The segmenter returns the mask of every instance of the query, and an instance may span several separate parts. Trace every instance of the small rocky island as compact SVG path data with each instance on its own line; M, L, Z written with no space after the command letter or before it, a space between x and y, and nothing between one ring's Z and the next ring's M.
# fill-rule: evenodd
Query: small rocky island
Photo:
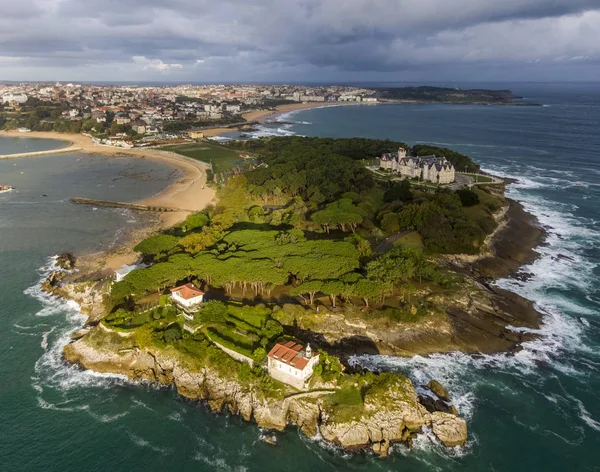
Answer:
M401 147L422 163L417 157L433 150L454 165L478 174L478 167L466 156L444 149L362 139L337 140L295 137L230 144L260 154L267 164L219 184L217 204L204 213L192 214L183 222L134 246L140 263L110 273L99 260L61 255L43 288L53 294L75 300L89 320L64 349L65 361L96 371L122 374L133 380L174 386L183 397L204 402L216 413L226 409L265 428L281 431L293 423L310 437L318 435L348 451L367 449L386 456L392 443L411 445L414 436L428 427L446 447L464 446L468 438L466 424L443 385L431 378L426 385L415 385L402 373L358 371L347 362L355 354L413 355L455 351L487 353L515 350L532 336L511 327L538 328L540 316L529 301L489 284L492 279L509 275L536 256L533 249L545 234L518 204L504 197L504 182L479 174L476 187L465 173L461 184L438 185L366 168L357 156L389 153Z

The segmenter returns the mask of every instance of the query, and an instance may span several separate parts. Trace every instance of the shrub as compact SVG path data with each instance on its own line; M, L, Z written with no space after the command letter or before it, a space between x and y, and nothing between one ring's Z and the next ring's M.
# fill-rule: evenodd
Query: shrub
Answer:
M163 335L165 342L170 343L182 338L183 333L183 329L179 323L173 323L168 326L165 330Z
M478 194L471 190L467 189L461 189L456 191L456 194L459 196L462 206L467 207L476 205L480 203L480 200Z

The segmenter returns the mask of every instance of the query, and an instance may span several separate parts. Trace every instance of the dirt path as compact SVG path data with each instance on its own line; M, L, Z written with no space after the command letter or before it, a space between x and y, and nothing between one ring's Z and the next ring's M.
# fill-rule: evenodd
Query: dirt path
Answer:
M375 252L380 254L385 252L389 250L393 246L394 242L403 237L413 232L413 230L405 230L388 237L387 239L377 246Z

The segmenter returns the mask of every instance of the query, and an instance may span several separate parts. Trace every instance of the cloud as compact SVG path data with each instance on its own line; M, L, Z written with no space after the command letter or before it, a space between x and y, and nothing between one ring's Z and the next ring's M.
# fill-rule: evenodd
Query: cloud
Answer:
M132 59L136 64L142 67L142 70L147 71L147 70L156 71L164 74L168 73L172 69L180 69L183 67L181 64L175 63L168 64L159 59L149 59L143 56L133 56Z
M539 62L556 67L556 75L567 74L569 65L557 64L568 59L586 65L597 74L600 61L600 42L596 39L600 24L600 7L597 0L333 0L225 0L218 2L202 0L23 0L19 2L6 2L0 21L0 54L27 59L3 69L3 78L24 79L44 79L47 71L61 71L67 80L72 74L92 80L139 80L170 74L173 79L238 81L249 80L359 80L376 77L429 80L438 76L469 77L501 65L517 79L524 71L521 65ZM119 77L115 79L113 71L119 69ZM200 64L203 76L198 78Z

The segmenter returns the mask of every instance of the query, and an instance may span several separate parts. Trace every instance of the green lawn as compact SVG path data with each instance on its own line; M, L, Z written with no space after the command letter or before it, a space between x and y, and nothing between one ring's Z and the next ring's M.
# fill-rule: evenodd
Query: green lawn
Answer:
M414 231L400 238L393 243L394 247L399 247L418 250L421 251L423 250L423 242L421 237L419 233Z
M178 153L188 157L208 163L212 163L213 167L213 172L220 173L228 170L236 166L244 164L244 160L240 156L240 151L229 149L220 145L204 142L198 142L174 146L170 146L162 148L164 150Z
M362 395L359 387L355 387L354 385L347 385L326 398L326 406L334 415L337 421L343 422L355 420L359 419L364 413L364 407Z
M471 181L475 183L477 180L477 183L489 183L495 181L491 178L483 175L477 175L477 176L469 174L465 174L460 172L457 172L457 174L464 175L468 177Z
M479 188L475 188L471 189L478 195L480 202L479 204L469 207L465 207L464 209L469 218L475 222L488 234L492 232L497 225L493 217L493 213L500 209L503 204L502 200L499 198L490 194Z

